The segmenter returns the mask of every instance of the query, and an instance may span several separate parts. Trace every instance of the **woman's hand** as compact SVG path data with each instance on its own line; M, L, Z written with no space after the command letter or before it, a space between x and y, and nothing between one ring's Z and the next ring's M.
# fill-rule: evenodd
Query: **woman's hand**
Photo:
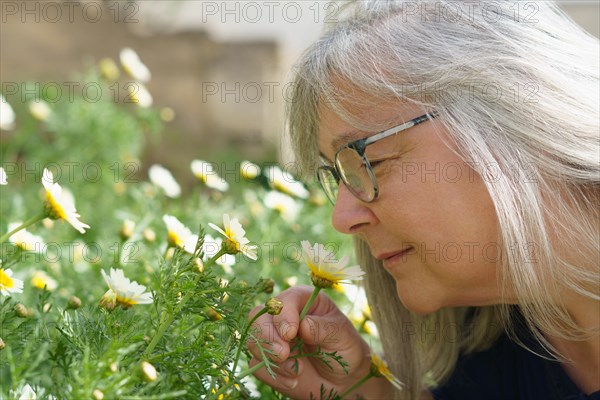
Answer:
M304 319L300 323L299 316L314 288L306 286L298 286L285 291L276 297L285 304L280 314L275 316L264 314L256 320L252 329L257 337L272 344L267 348L274 353L269 357L277 367L273 369L277 379L272 378L264 367L255 372L256 377L285 395L297 399L309 399L311 393L318 399L322 384L327 394L331 388L340 394L369 373L371 360L369 347L356 330L348 319L326 295L321 292L313 303ZM314 353L319 346L321 352L336 352L348 365L348 374L334 360L329 359L332 369L315 357L293 358L299 352L291 350L299 338L303 343L302 353ZM366 398L376 394L370 392L376 388L377 392L390 390L390 385L384 380L371 378L365 385L352 393L353 397L360 393ZM248 341L248 347L254 358L250 361L250 368L258 363L263 359L255 341ZM250 320L263 307L257 307L249 315ZM297 374L294 368L296 360L298 364ZM374 385L372 381L378 381L378 385Z

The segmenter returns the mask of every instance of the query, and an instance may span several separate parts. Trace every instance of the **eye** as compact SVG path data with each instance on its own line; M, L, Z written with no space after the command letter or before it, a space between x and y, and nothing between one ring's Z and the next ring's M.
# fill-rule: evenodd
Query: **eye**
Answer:
M371 165L371 168L375 169L377 166L385 162L387 160L385 159L382 159L378 160L369 160L369 164Z

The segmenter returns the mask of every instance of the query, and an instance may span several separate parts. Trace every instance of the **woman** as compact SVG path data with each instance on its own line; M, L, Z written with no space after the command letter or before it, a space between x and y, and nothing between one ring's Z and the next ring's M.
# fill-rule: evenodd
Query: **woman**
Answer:
M294 101L289 104L289 127L295 152L304 168L318 168L321 183L334 205L332 223L339 232L354 235L359 262L367 272L366 291L390 369L406 386L396 393L384 379L370 380L347 398L458 399L535 399L600 398L599 180L600 176L598 40L585 33L549 2L443 2L366 1L350 4L334 26L305 53L296 70ZM310 288L298 287L281 293L284 309L279 316L262 316L256 327L276 326L276 330L262 329L263 338L272 342L273 360L281 366L275 381L262 368L255 376L292 398L319 397L320 386L341 393L369 372L370 350L346 318L325 295L320 295L300 325L298 315L310 294ZM322 351L336 351L351 365L348 374L302 357L297 373L290 365L290 344L298 336L309 350L320 344ZM254 366L261 358L255 344L250 344ZM331 324L336 327L334 338L323 336Z

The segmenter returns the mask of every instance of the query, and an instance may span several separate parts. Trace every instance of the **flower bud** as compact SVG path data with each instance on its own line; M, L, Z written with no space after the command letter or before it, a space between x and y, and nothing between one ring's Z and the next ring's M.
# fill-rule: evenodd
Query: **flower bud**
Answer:
M222 319L222 316L213 308L208 306L204 308L204 311L208 318L212 321L217 321Z
M158 376L155 367L150 363L144 360L141 364L141 368L144 379L148 382L152 382L156 381Z
M115 308L117 303L116 294L112 289L109 289L102 297L99 302L99 306L102 308L106 309L108 311L113 311Z
M0 340L0 350L2 350L6 347L5 343L2 339L1 337Z
M268 294L269 294L273 293L275 282L274 280L269 278L270 279L263 280L262 283L262 291Z
M143 238L148 242L154 242L156 239L156 234L152 229L148 228L147 228L143 230Z
M125 241L132 237L135 230L136 225L134 221L127 219L125 219L122 224L119 233L119 235L122 241Z
M28 318L32 316L32 312L23 304L21 303L17 303L14 309L17 316L23 318Z
M195 266L199 273L200 272L204 272L204 264L201 258L197 257L195 259L194 257L194 262Z
M283 302L276 298L269 298L265 304L268 313L272 315L279 315L283 307Z
M104 398L104 393L98 389L95 389L92 393L92 395L95 400L103 400Z
M76 296L71 296L68 301L67 304L67 309L70 309L75 310L80 308L82 304L81 300Z
M103 58L99 63L98 67L101 74L105 79L112 81L119 79L120 72L118 67L114 61L110 58Z

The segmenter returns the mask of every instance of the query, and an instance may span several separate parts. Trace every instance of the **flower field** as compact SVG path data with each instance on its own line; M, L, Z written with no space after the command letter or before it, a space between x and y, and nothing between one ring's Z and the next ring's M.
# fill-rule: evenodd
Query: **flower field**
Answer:
M141 160L144 143L160 136L173 111L154 109L147 89L131 92L126 102L104 97L95 103L76 96L51 103L52 93L39 93L39 102L2 97L0 193L0 399L162 399L283 398L252 377L245 342L256 337L249 327L248 312L256 306L265 305L263 312L277 313L282 304L270 299L290 286L320 282L314 291L326 290L376 348L376 336L361 289L347 279L361 279L360 267L347 267L352 251L350 240L334 232L329 223L331 208L313 183L302 184L275 163L255 163L245 160L189 160L189 175L198 178L194 187L181 187L166 165L145 165ZM96 82L106 89L125 71L141 86L140 67L104 61L84 74L86 82ZM276 380L277 368L269 362L269 343L262 343L266 360L263 364ZM344 364L335 354L322 354L311 356ZM222 164L239 174L219 175ZM142 63L128 51L123 58Z

